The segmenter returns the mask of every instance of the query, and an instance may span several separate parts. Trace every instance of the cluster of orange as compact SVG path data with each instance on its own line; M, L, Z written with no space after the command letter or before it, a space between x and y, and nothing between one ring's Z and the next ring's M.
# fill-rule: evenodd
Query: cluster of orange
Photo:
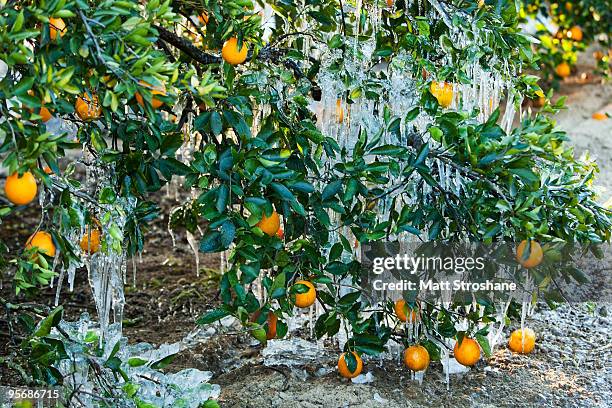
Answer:
M468 337L464 337L461 342L457 342L453 350L453 354L456 361L465 366L473 366L478 362L481 356L481 350L477 341ZM426 348L418 343L410 346L404 350L403 357L404 364L412 371L422 371L430 365L430 355ZM543 259L543 250L537 241L531 241L529 245L529 257L523 255L529 243L525 240L518 245L516 256L518 262L525 268L532 268L540 264ZM520 353L529 353L535 348L535 333L530 329L522 330L518 329L511 334L508 345L512 351ZM280 215L274 210L270 216L263 214L256 226L269 236L279 236L280 229ZM312 306L316 300L316 289L312 282L305 280L301 280L295 283L309 287L306 293L295 294L294 303L297 307L304 308ZM338 373L345 378L353 378L359 375L363 368L363 362L359 355L353 351L352 353L357 363L354 371L350 370L346 361L346 353L342 353L338 361ZM404 300L400 299L394 303L394 311L398 319L402 322L407 322L409 317L411 322L416 322L419 317L419 311L411 309ZM267 339L275 339L277 332L276 328L278 319L274 313L269 311L267 321ZM250 319L255 322L259 317L259 311Z
M244 44L240 49L238 46L238 40L236 37L232 37L225 42L222 48L222 58L228 63L232 65L237 65L242 63L247 59L248 47ZM60 18L49 18L49 29L50 39L54 41L59 37L63 37L67 30L65 22ZM198 18L200 22L204 25L208 24L209 18L208 14L204 12ZM141 97L138 102L142 105Z
M92 92L87 92L77 99L75 106L76 113L82 120L87 121L94 120L100 117L102 112L97 95ZM222 57L228 64L235 65L241 64L247 59L248 48L244 43L239 49L237 37L233 37L225 41L221 51ZM60 18L49 18L49 34L52 41L54 41L59 37L63 37L67 31L65 22ZM140 81L139 84L151 89L151 95L166 95L166 89L164 85L154 86L144 81ZM44 100L38 113L44 123L50 120L52 116L51 111L44 106ZM152 96L150 103L153 108L157 109L163 105L162 101ZM201 23L206 25L209 19L207 14L204 13L197 17ZM141 94L136 91L135 96L138 103L144 107L144 100Z
M564 32L563 30L559 30L555 36L559 39L566 37L569 39L576 41L581 41L583 38L583 33L581 27L575 26ZM566 78L570 76L571 72L571 66L566 62L564 61L556 66L555 71L558 76L562 78Z
M456 342L453 351L453 355L456 361L465 366L473 366L480 360L481 354L480 346L476 340L468 337L464 337L461 342ZM415 344L406 348L403 353L403 361L405 366L409 369L416 372L424 370L430 365L430 356L428 350L423 346L419 344ZM511 351L524 354L530 353L535 347L535 332L529 328L515 330L511 334L508 342L508 346ZM359 355L355 352L351 352L355 358L357 364L354 371L350 371L346 362L346 353L342 353L338 361L338 371L341 376L345 378L353 378L359 375L363 368L363 362ZM398 319L403 322L407 321L408 312L410 309L404 300L399 300L395 302L394 309ZM414 322L418 319L417 311L411 310L411 321Z
M96 94L92 92L86 92L77 98L75 104L75 110L80 119L84 121L90 121L98 119L101 116L102 112L101 106L98 98ZM50 110L44 106L46 101L41 101L41 107L38 112L42 122L47 122L52 118L52 114ZM29 89L28 94L30 95L34 95L33 91ZM31 112L33 112L33 108L29 107L27 109Z
M279 214L274 210L270 216L266 216L265 212L256 226L268 236L276 236L281 239L284 239L284 233L282 228ZM307 308L313 305L316 300L316 288L312 282L305 280L301 280L294 283L304 285L308 287L307 292L295 294L293 301L296 306L302 308ZM274 313L270 312L268 314L266 336L268 340L275 338L277 331L276 327L278 318ZM251 321L256 321L259 317L260 312L257 312L252 316Z
M16 172L11 175L6 179L4 187L5 195L10 202L16 205L26 205L32 202L37 194L37 183L35 177L31 172L27 171L21 176ZM25 248L29 250L33 248L37 248L38 252L51 257L55 256L56 248L51 235L45 231L36 231L26 242ZM101 227L98 221L94 220L97 225L92 229L86 228L86 233L82 238L80 242L80 246L83 252L91 254L95 253L100 249L101 235ZM45 170L48 174L51 170L46 168Z

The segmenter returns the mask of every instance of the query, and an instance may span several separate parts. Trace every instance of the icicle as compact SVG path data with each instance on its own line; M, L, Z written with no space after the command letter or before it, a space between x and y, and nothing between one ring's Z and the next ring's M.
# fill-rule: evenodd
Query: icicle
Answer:
M65 273L65 269L61 269L59 277L58 279L56 292L55 297L54 305L56 308L59 304L59 299L63 281Z
M196 265L196 276L198 277L200 276L199 259L199 246L198 241L194 235L189 231L187 231L186 234L187 241L192 250L194 254Z
M52 270L54 273L59 262L59 250L54 257L52 265ZM51 278L50 284L50 288L53 288L54 286L55 275L54 274Z
M75 265L71 263L68 267L68 275L69 291L73 293L74 287L74 283L76 272L76 265Z
M136 281L137 271L136 260L135 256L133 256L131 257L132 267L132 271L133 281L132 283L133 287L136 287ZM125 277L124 278L123 280L124 284L127 284L127 281Z
M444 348L442 348L443 358L446 364L446 367L449 367L450 363L450 353L448 349ZM451 390L450 389L450 370L446 368L445 373L445 380L447 391Z

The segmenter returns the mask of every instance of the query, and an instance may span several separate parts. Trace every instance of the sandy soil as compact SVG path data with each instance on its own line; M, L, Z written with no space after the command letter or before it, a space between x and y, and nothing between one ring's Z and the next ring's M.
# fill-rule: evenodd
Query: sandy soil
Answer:
M612 84L608 83L604 85L597 83L582 84L578 83L569 83L564 85L558 95L567 95L566 105L570 108L562 111L556 116L559 127L566 131L569 135L578 155L588 151L591 157L597 161L600 171L595 184L607 189L601 193L601 197L604 202L612 197L612 119L601 121L596 120L591 117L594 112L602 112L612 115Z

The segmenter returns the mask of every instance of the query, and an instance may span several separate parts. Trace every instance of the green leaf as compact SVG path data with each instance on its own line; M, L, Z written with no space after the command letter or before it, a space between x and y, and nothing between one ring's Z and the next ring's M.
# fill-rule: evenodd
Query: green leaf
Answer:
M236 228L231 221L227 220L221 225L220 230L221 235L220 237L220 241L223 248L228 248L233 241L235 237L236 233Z
M227 206L229 197L229 189L227 185L223 184L217 189L217 193L216 208L219 213L223 213L225 210Z
M340 192L342 188L342 180L335 180L328 184L324 189L322 193L322 200L325 201L334 196Z
M52 328L57 326L62 318L63 312L63 306L58 306L50 312L50 314L41 321L33 335L35 337L44 337L50 334Z
M425 160L429 154L430 151L428 142L427 144L426 142L421 148L418 154L414 164L415 166L425 162Z
M147 362L147 360L139 358L140 357L130 357L127 362L130 367L137 367L145 365Z
M361 294L361 292L357 291L356 292L352 292L345 295L341 298L339 299L338 304L340 305L351 306L360 298Z
M260 268L259 263L252 263L247 265L242 265L241 264L240 269L243 273L242 279L243 283L248 284L254 281L259 276Z
M343 247L342 243L338 242L332 246L332 247L329 254L329 262L339 259L343 251Z
M105 362L104 363L104 367L107 367L114 371L119 371L121 366L122 361L119 358L115 357L111 357Z
M293 182L287 185L292 190L296 190L296 191L308 194L312 193L315 191L314 187L311 183L304 181L296 181L298 182Z
M215 111L210 114L210 127L214 135L217 136L222 133L222 121L221 117L218 112Z
M353 373L356 371L357 367L357 361L354 354L352 352L348 352L344 354L344 356L345 362L349 371L349 372Z
M406 148L400 146L388 144L374 148L374 149L370 150L369 154L374 155L387 156L398 157L406 154Z
M221 239L221 233L217 231L213 231L206 234L202 239L200 243L200 251L204 253L218 252L222 248Z
M168 365L172 363L176 356L176 354L172 354L154 362L151 364L151 368L157 370L167 367Z
M196 320L197 325L205 325L210 324L219 320L229 315L228 311L221 309L215 309L208 312L203 315Z
M12 90L12 94L18 96L26 94L27 91L31 89L34 83L35 79L35 77L31 77L25 76L19 81Z
M189 174L191 170L188 166L179 161L175 159L170 157L171 158L159 159L156 162L156 166L164 176L166 179L170 179L173 175L177 175L182 176Z
M339 34L334 34L330 40L328 42L328 47L331 49L335 49L341 47L343 43L342 36Z
M251 330L250 333L253 337L259 341L260 343L265 345L267 342L267 333L264 327L259 327Z
M477 341L480 345L484 353L487 357L491 357L491 350L488 339L484 336L481 334L476 334L475 337Z
M11 29L11 33L14 33L19 31L22 29L24 21L24 13L23 9L22 9L15 20L15 21Z

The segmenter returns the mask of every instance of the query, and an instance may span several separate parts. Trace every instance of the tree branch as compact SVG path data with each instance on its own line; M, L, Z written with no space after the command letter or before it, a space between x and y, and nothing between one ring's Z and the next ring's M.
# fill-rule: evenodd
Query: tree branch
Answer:
M217 56L205 53L189 41L160 26L153 26L159 33L159 39L181 50L193 60L202 64L213 64L221 62L221 58Z
M191 42L160 26L153 26L159 33L159 40L172 45L185 53L189 57L195 61L205 65L210 64L220 63L222 58L203 52ZM284 50L279 49L266 46L259 53L258 58L263 61L268 60L278 63L282 55L284 54ZM304 78L305 76L296 62L286 58L282 63L289 69L291 69L297 78Z

